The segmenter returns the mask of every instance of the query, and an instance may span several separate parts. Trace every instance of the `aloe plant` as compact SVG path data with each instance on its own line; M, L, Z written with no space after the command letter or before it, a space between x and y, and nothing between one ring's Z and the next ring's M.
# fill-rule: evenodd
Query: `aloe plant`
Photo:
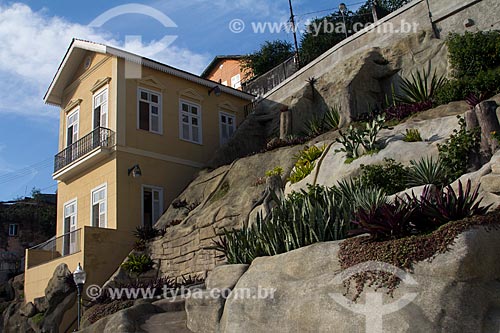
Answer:
M439 158L435 160L431 157L426 157L416 161L414 160L410 161L410 166L407 172L407 178L406 182L409 187L415 187L417 186L433 184L438 186L442 186L446 181L446 174L444 166Z

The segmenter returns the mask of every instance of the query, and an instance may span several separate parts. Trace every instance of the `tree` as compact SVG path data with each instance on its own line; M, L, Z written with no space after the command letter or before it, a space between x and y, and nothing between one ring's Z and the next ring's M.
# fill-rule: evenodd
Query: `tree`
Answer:
M288 59L293 55L293 49L292 44L286 41L278 40L274 41L267 41L261 46L259 50L244 57L241 66L244 71L253 73L255 76L259 76L274 68Z
M369 0L364 4L355 12L349 11L345 13L345 17L338 11L324 17L313 20L306 28L306 33L302 35L300 50L301 66L307 64L343 40L346 35L343 26L344 18L347 31L349 35L355 33L354 28L355 23L358 29L368 23L373 22L372 9L372 0ZM376 5L378 17L379 19L398 9L412 0L377 0Z

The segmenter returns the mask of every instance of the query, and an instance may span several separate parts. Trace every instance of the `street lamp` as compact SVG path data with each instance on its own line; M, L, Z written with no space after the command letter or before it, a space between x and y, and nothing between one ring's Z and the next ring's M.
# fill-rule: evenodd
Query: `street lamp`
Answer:
M80 330L81 310L81 308L82 290L86 280L86 273L83 269L80 263L78 263L78 265L76 269L73 273L73 278L75 283L77 287L77 309L78 313L77 320L77 330Z
M339 6L339 10L342 16L344 28L345 35L346 39L348 37L347 28L346 24L345 15L347 12L347 8L345 4L346 3L340 3Z

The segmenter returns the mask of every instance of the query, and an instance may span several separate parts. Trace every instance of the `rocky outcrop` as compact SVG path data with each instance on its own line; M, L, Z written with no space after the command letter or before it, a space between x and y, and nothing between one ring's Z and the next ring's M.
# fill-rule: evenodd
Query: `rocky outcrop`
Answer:
M4 332L58 332L62 320L65 313L69 309L75 304L76 296L76 289L72 278L72 274L66 264L60 264L56 269L45 290L45 296L38 298L33 302L25 303L23 299L18 299L18 301L11 304L8 309L4 312Z
M489 230L479 227L459 235L449 251L434 258L415 265L413 273L397 288L393 298L389 297L384 290L375 291L367 287L355 305L344 301L345 288L339 274L342 270L338 260L339 242L320 243L277 256L257 258L239 279L225 304L220 322L207 323L213 316L203 318L188 311L188 323L200 318L206 327L216 327L218 332L365 332L365 326L375 330L374 322L366 322L366 318L380 318L384 332L497 332L500 319L500 267L497 263L500 259L500 230ZM234 290L276 290L261 297L238 297ZM202 322L192 323L190 327L202 326ZM406 298L409 302L396 303ZM367 296L373 304L366 303ZM384 303L376 304L377 300Z

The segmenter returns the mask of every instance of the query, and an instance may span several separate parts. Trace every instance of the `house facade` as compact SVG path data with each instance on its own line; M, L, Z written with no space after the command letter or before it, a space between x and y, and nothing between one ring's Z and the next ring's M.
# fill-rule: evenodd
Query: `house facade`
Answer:
M109 278L133 247L135 239L131 233L139 226L152 226L220 146L229 139L245 116L244 107L252 101L253 96L146 58L104 45L75 39L70 46L44 98L45 102L60 107L59 153L55 157L53 178L58 181L57 198L57 238L51 242L26 251L25 300L30 301L44 295L44 289L58 264L65 262L72 271L80 261L87 274L87 284L102 284ZM217 94L212 93L216 86Z
M244 56L238 55L219 55L214 58L201 75L201 77L217 82L225 86L231 87L235 89L242 90L242 83L249 79L253 76L249 70L243 70L241 67Z

